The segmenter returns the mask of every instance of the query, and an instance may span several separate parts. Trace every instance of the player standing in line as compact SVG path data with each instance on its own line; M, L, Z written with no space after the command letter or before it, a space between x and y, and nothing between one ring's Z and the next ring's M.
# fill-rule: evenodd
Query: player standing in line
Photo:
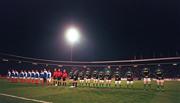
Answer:
M37 85L39 83L39 79L40 75L38 71L39 70L36 70L35 75L35 84Z
M151 83L150 72L148 68L144 68L143 72L144 82L144 90L147 90L147 86L149 88L151 88Z
M32 71L28 70L27 77L27 83L30 83L31 79L31 72Z
M58 69L57 73L57 77L58 81L56 82L58 82L58 86L61 86L61 83L62 73L60 69Z
M57 71L55 67L53 74L53 85L57 86Z
M48 85L51 85L52 83L51 77L52 75L50 70L49 68L47 75L48 73L47 81Z
M92 74L93 86L94 88L96 86L97 88L98 84L98 71L96 70L94 70Z
M19 79L21 83L23 82L24 74L23 70L21 70L20 74Z
M10 81L11 75L11 71L9 70L8 69L7 80Z
M24 78L23 82L26 82L27 80L27 73L25 69L24 72L24 76L23 80Z
M157 81L156 79L157 85L157 90L164 90L164 78L163 71L162 70L158 68L156 71L156 77Z
M121 76L119 70L119 68L116 68L116 70L114 74L115 82L115 87L121 87Z
M111 76L110 66L107 67L109 68L107 68L105 73L106 83L106 87L110 87L111 86L111 82L112 74Z
M90 69L88 67L87 70L85 73L85 78L86 86L89 86L90 88L91 76Z
M35 78L35 74L34 70L32 70L31 75L31 83L34 83L35 81L34 82Z
M133 87L133 75L131 71L128 71L126 75L127 79L127 87L128 89L130 84L132 89Z
M12 81L10 82L15 82L15 72L16 71L12 70L11 76L12 80L11 78Z
M80 86L83 86L84 84L84 72L82 71L80 71L79 76Z
M72 69L69 73L69 85L71 85L72 87L73 83L73 71Z
M19 74L17 70L15 70L15 82L18 82L19 76Z
M77 87L78 75L78 70L76 70L73 74L73 87Z
M68 75L65 69L64 68L62 75L63 82L63 86L66 86L67 82L66 84L66 79Z
M44 85L44 80L43 82L44 74L43 70L41 70L40 73L40 79L39 77L40 84Z
M47 81L48 73L46 69L44 69L43 73L44 71L44 75L43 80L46 85L47 85Z
M99 86L102 87L104 86L104 72L102 71L100 71L98 75L99 81Z

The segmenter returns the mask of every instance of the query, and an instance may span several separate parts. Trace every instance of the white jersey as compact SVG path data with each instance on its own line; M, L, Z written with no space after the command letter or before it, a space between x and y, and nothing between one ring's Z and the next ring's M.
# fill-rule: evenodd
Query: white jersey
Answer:
M44 76L44 72L41 72L40 74L40 78L43 78Z
M27 77L27 72L24 72L24 77Z
M9 70L8 72L8 77L12 76L11 75L11 72Z
M35 72L31 72L31 77L34 78L35 78Z
M27 77L31 77L31 72L29 70Z
M48 78L48 72L46 71L44 71L44 78Z
M17 70L15 73L16 77L19 77L19 74Z
M12 77L15 77L15 71L12 71Z
M39 78L39 72L36 72L35 77L38 78Z
M48 74L48 78L51 78L52 75L50 71L46 74Z
M20 75L20 77L24 77L24 72L21 72Z

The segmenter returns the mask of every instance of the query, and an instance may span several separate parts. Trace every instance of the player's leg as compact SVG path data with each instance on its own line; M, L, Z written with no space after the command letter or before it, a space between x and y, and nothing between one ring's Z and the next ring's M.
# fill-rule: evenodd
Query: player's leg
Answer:
M129 88L130 81L128 79L127 82L127 88Z
M88 85L90 88L91 84L91 79L89 77L88 81Z
M82 82L82 86L84 86L84 82L85 82L83 77Z
M111 79L107 82L109 82L109 87L111 87Z
M144 78L144 90L148 89L146 88L147 86L147 78Z
M148 86L151 90L151 78L148 78Z
M66 78L63 78L63 86L66 86Z
M161 81L160 79L161 90L164 90L164 79L162 79Z
M134 81L132 80L131 82L130 80L131 88L133 88Z
M157 90L161 89L160 88L160 80L158 79L156 80L157 84Z
M121 87L121 80L118 81L119 87Z
M115 87L117 87L118 83L119 82L115 80Z
M74 86L77 87L77 82L78 78L75 78L74 81Z

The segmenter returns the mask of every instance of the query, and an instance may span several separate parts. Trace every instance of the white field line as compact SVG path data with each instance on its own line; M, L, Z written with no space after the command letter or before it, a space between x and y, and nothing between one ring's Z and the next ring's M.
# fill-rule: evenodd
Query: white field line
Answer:
M0 93L0 95L10 97L24 100L36 102L41 103L53 103L51 102L43 101L41 100L31 99L23 97L16 96L2 93Z

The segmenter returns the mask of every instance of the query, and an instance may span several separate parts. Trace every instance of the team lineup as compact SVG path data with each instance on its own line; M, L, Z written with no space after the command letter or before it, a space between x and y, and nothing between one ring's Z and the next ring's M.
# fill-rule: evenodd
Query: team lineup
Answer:
M120 68L116 68L115 71L112 71L110 66L107 66L105 69L101 70L93 70L92 72L90 68L85 68L85 70L83 70L71 69L69 73L65 70L67 69L63 69L57 68L59 69L54 69L52 73L51 70L47 70L45 69L40 71L36 70L31 70L25 71L27 70L22 70L19 72L16 70L8 70L8 74L7 77L9 81L14 82L28 83L53 85L56 86L67 86L67 82L71 87L76 87L80 86L80 87L84 86L89 87L110 87L113 85L118 88L121 88L122 86L122 79L125 80L126 80L126 87L129 88L133 88L134 81L133 72L129 70L130 71L127 71L125 75L125 79L123 78L119 69ZM154 76L152 77L152 73L151 73L149 68L143 68L141 77L143 78L144 84L144 90L152 89L151 88L151 82L154 77L155 77L157 86L156 90L164 90L164 78L163 71L159 68L157 68L155 72L153 74Z

